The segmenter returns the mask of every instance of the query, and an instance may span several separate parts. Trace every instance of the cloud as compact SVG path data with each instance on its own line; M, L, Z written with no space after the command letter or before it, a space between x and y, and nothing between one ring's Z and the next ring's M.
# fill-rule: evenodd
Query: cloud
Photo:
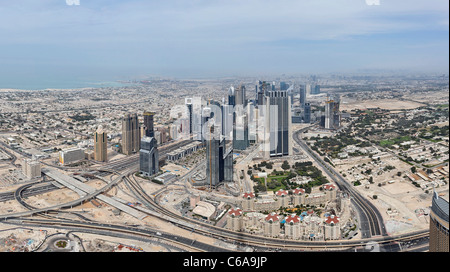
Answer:
M102 67L123 72L127 69L139 70L222 71L256 70L265 68L292 70L301 66L322 68L339 67L357 54L359 63L374 61L373 57L364 53L384 44L393 43L393 36L414 33L417 37L408 37L408 44L414 45L421 44L423 35L428 32L448 33L448 1L436 0L380 0L380 5L370 6L363 0L337 0L333 1L317 0L191 0L187 1L177 0L160 1L138 0L121 1L117 0L80 0L80 6L69 6L62 0L28 0L0 1L0 59L7 60L9 64L26 63L27 59L32 60L37 67L46 65L50 62L61 67ZM436 36L430 42L435 52L426 52L428 46L416 46L414 54L437 54L436 49L448 47L448 43ZM397 46L384 50L390 54L400 53L404 42L396 40ZM389 58L380 52L379 60ZM354 57L349 65L358 65ZM406 55L398 54L406 59Z
M126 38L132 38L137 40L172 41L187 41L210 40L221 41L229 39L247 41L266 41L272 39L299 38L307 40L322 39L339 39L354 35L362 35L374 33L401 31L426 27L440 28L448 28L448 24L442 26L442 22L448 22L448 1L382 1L380 6L367 6L364 0L339 0L335 1L313 0L281 0L277 1L259 0L235 1L237 0L218 1L80 1L81 6L67 6L64 0L30 1L19 1L23 4L8 4L2 8L4 16L0 18L0 31L11 34L11 42L16 39L20 41L20 34L29 34L29 40L57 42L62 39L73 41L83 41L112 40ZM413 19L419 15L425 15L420 22ZM395 20L397 16L403 16L403 21Z

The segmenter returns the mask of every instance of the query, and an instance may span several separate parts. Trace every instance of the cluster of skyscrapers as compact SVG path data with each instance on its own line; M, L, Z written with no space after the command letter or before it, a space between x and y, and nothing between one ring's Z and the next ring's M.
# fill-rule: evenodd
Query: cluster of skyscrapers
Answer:
M246 87L242 84L237 87L231 86L228 90L228 102L224 98L221 103L210 100L206 102L199 97L187 98L185 100L187 122L191 139L205 142L207 165L206 177L212 187L217 186L220 182L233 180L233 150L245 150L253 143L261 144L263 157L268 158L278 156L292 156L292 123L291 108L293 96L288 84L282 82L279 87L272 83L260 81L256 88L256 98L252 99L247 99Z
M154 112L143 112L144 121L142 127L139 123L138 115L136 113L125 115L122 119L122 154L129 155L139 152L140 164L140 173L145 176L151 176L159 172L159 159L157 147L157 142L154 136Z
M187 133L190 139L203 142L206 146L207 168L207 177L211 187L217 186L220 182L233 180L233 150L246 150L253 143L261 144L262 157L266 158L292 155L292 121L296 116L292 117L292 108L295 90L298 90L302 123L311 123L311 104L307 102L307 95L320 93L320 87L317 83L299 85L294 87L282 81L278 85L273 82L259 81L255 87L256 95L253 100L247 98L246 88L242 83L237 87L231 86L228 90L228 101L222 98L222 103L212 100L204 101L199 97L185 98L186 118L182 124L182 131ZM154 128L154 112L143 112L143 124L139 124L138 113L126 114L122 119L122 133L121 152L126 155L139 153L140 161L140 171L142 175L151 176L159 172L159 160ZM328 97L325 104L325 114L321 116L320 123L325 129L337 129L340 125L339 104L341 104L337 95L333 100ZM101 125L94 134L94 156L97 161L104 162L108 161L107 148L107 135Z

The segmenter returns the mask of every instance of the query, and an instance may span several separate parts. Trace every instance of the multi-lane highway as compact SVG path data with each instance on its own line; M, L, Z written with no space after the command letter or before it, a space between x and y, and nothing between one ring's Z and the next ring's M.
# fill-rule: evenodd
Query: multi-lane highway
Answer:
M314 160L338 186L340 190L347 193L351 196L351 200L359 215L362 238L369 238L373 236L383 235L383 236L387 235L381 214L375 206L369 201L360 195L332 166L328 164L318 155L305 143L301 140L301 134L312 127L307 127L295 132L293 136L294 139L304 151L308 153Z
M341 189L347 191L351 196L354 204L365 219L365 223L361 227L366 234L365 239L357 240L317 241L298 241L264 237L241 232L236 232L218 227L196 220L176 214L158 205L139 185L135 179L129 177L135 170L138 162L128 157L124 159L125 171L108 170L117 176L114 180L114 184L124 181L135 196L147 209L148 214L171 223L190 232L235 244L249 246L258 250L275 249L289 251L333 250L344 251L370 251L368 245L376 244L379 251L395 251L406 250L401 244L414 243L410 241L426 241L428 237L428 230L421 231L400 236L386 236L384 226L377 215L378 211L374 211L346 182L337 175L332 173L332 169L311 152L310 154L316 161L336 182ZM58 211L62 208L68 207L67 203L47 209L34 209L28 205L31 210L27 213L17 215L12 219L8 216L0 215L0 220L6 223L15 223L34 225L63 228L72 230L98 232L99 235L133 235L133 237L157 237L154 230L148 232L148 226L133 227L122 224L104 224L100 222L78 221L56 218L37 221L30 221L29 215L35 215L50 211ZM171 234L163 234L161 238L174 242L180 243L194 250L209 251L222 251L225 249L209 245L203 244L192 239ZM31 186L23 186L16 191L15 195L18 200L28 195L28 191L35 190L39 184L31 184ZM303 145L297 132L294 138L306 152L310 151L307 146ZM96 195L90 195L87 199L81 198L71 205L75 206ZM197 167L182 177L178 177L182 180L190 176Z

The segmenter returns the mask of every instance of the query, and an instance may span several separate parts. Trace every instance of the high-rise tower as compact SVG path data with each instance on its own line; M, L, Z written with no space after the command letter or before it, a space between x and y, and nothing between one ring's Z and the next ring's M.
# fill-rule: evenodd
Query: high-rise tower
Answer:
M226 142L224 137L220 133L219 127L214 124L214 119L211 119L207 124L209 129L206 135L206 161L207 165L206 172L207 181L209 184L210 188L215 188L220 182L233 180L233 150L231 146L226 146Z
M433 192L432 204L431 208L430 219L430 226L429 249L430 252L449 252L449 202L443 198L439 196L436 192Z
M304 107L307 100L306 99L306 86L303 84L302 83L299 87L299 97L300 107L302 108Z
M141 147L139 153L140 169L140 173L145 176L151 176L158 173L159 169L159 154L157 148L157 143L155 138L146 136L142 138L141 143Z
M233 125L233 149L244 150L250 145L249 138L248 117L247 106L246 91L245 86L241 84L234 92L234 100L235 106L234 104Z
M134 153L139 152L140 147L140 138L139 123L137 114L126 114L122 119L122 150L123 154L129 155Z
M106 162L107 160L107 135L102 126L100 125L94 135L94 159L97 161Z
M284 156L292 155L292 126L291 105L291 101L287 91L273 90L266 92L264 105L265 111L262 115L265 121L264 144L265 157Z
M338 129L340 126L340 114L339 112L340 100L339 96L335 96L335 100L327 98L326 102L325 103L325 114L324 119L325 117L324 127L327 129Z
M144 118L145 136L150 137L154 137L154 118L155 112L144 112L143 114Z
M311 121L311 107L310 103L305 103L303 109L303 117L304 123L310 123Z

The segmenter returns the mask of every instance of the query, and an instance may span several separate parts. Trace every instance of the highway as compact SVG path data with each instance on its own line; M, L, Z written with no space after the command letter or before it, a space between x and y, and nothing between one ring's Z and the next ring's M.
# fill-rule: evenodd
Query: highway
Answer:
M16 218L35 215L40 213L52 211L62 209L72 208L73 207L81 204L88 200L89 200L104 192L109 190L126 176L135 172L137 169L135 166L118 177L108 184L92 193L87 194L80 198L69 202L56 205L48 207L21 212L8 214L0 215L0 219ZM17 196L19 190L16 190L16 198Z
M138 200L148 209L144 210L150 215L172 223L179 227L204 236L210 237L239 246L249 246L258 251L274 250L279 251L322 251L326 250L343 251L369 251L365 245L376 243L381 251L397 251L406 250L400 245L422 241L426 241L429 235L427 230L396 236L386 236L384 226L380 226L377 220L376 212L372 211L345 182L345 180L339 180L337 176L333 174L326 164L320 164L330 176L337 180L337 184L341 189L345 190L352 196L352 200L355 206L360 206L362 215L366 217L366 225L360 227L368 234L362 240L312 241L301 241L264 237L241 232L236 232L218 227L190 218L175 214L158 205L139 185L137 181L130 176L136 171L137 161L133 164L129 158L125 158L123 165L131 165L123 172L105 169L107 171L117 175L113 182L106 186L111 186L123 181ZM77 231L88 231L92 233L101 233L112 235L131 235L147 239L154 239L156 231L149 231L147 226L132 227L125 224L115 225L89 221L76 221L65 219L48 219L37 221L37 217L28 217L32 215L44 215L48 213L60 212L60 209L71 207L78 205L90 198L95 197L94 193L72 202L42 209L38 209L28 206L31 210L27 212L13 215L0 215L0 221L12 224L16 223L42 226L55 227ZM205 245L191 239L171 234L165 234L162 238L178 243L182 242L183 246L190 246L193 250L216 251L227 251L211 245ZM49 185L31 184L21 187L15 192L15 196L18 201L22 201L21 198L29 194L28 191L36 190L40 187L45 188ZM199 164L178 180L184 180L202 165ZM96 193L106 192L106 187ZM298 141L299 136L297 131L295 135ZM299 144L304 148L300 140Z
M360 248L366 241L330 241L324 242L283 240L274 238L262 237L240 232L236 232L220 228L192 219L180 216L164 209L154 202L150 196L148 196L136 182L128 178L126 174L119 177L122 178L134 188L134 192L141 194L140 200L145 202L153 211L149 214L170 222L177 226L196 233L240 245L244 245L251 246L260 250L264 250L269 248L286 251L297 250L302 250L306 251L313 250L342 250L347 251L353 248ZM370 242L376 241L381 246L385 246L389 248L400 248L392 245L397 241L411 238L408 236L395 238L389 237L385 239L374 239ZM41 224L55 226L67 226L69 225L78 226L82 223L78 221L70 221L71 223L66 220L55 220L42 221ZM419 232L413 237L422 238L428 234L425 232ZM22 191L26 190L29 186L22 186L15 195L20 196ZM34 210L29 214L35 214L44 212L40 209ZM23 223L26 218L15 218L13 222L19 221ZM83 230L88 225L92 225L92 222L83 222ZM56 207L52 207L45 212L55 212ZM140 229L133 229L133 232L138 232ZM114 231L120 231L124 228L119 228ZM180 238L170 237L177 241ZM10 222L6 219L5 223ZM110 226L110 224L104 224Z
M226 252L230 250L208 244L189 238L179 235L169 233L147 227L138 227L126 225L110 224L90 221L88 222L75 220L61 219L56 220L52 219L24 218L21 218L12 221L10 220L3 222L9 224L18 224L22 226L28 226L56 228L73 231L80 232L131 239L142 240L150 243L156 239L160 239L177 245L183 248L188 248L193 251L216 252Z
M300 146L303 150L307 152L311 158L313 158L316 162L338 186L341 191L347 193L351 196L351 200L358 212L360 220L360 225L362 238L368 238L379 235L386 236L387 234L381 214L372 203L360 195L332 166L327 163L304 143L300 137L301 133L311 128L310 126L294 132L293 138Z

